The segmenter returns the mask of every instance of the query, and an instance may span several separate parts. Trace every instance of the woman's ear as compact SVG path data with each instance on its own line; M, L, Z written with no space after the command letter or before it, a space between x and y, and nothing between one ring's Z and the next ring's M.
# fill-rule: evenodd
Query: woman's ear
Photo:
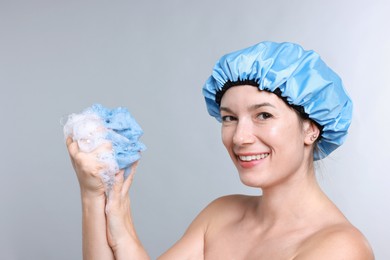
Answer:
M304 132L305 138L304 140L306 145L311 145L319 138L320 132L319 128L317 126L313 121L309 120L305 120L303 123Z

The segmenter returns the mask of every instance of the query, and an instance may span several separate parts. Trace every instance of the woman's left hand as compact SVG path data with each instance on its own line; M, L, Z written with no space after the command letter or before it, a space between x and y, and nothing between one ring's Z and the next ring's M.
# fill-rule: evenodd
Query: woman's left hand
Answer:
M121 256L131 256L135 259L149 259L136 234L131 214L129 191L138 163L138 161L131 166L131 174L125 179L123 170L116 174L113 188L108 195L106 205L107 229L107 236L108 242L114 253L116 259L121 259Z

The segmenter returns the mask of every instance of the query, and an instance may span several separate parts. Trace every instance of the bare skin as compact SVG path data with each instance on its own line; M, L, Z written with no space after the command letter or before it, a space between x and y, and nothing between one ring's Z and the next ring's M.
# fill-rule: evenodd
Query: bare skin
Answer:
M237 195L220 198L213 202L200 214L180 241L160 259L373 259L372 251L364 237L344 216L322 191L317 183L312 162L313 136L319 136L319 130L314 124L307 121L300 123L295 113L281 100L273 94L259 91L251 86L233 87L225 93L221 103L222 129L223 142L238 170L242 182L249 186L262 188L263 195L259 197ZM264 160L246 162L239 159L239 155L248 155L269 154Z
M314 259L344 259L349 260L374 259L371 249L365 238L343 215L321 190L315 177L313 163L313 145L320 132L315 125L309 121L302 121L283 101L273 94L259 91L251 86L232 87L225 93L221 103L222 127L222 140L238 171L241 180L245 185L262 188L263 196L232 195L217 199L208 206L198 215L180 240L158 259L293 259L297 260ZM112 250L115 259L149 259L137 236L132 221L128 193L135 170L134 166L131 177L124 181L122 172L118 174L113 191L107 201L109 208L107 212L107 244ZM74 156L70 149L77 175L88 176L88 164L86 158ZM96 217L101 218L101 213L96 212ZM93 232L97 227L90 227Z
M80 152L77 143L70 138L67 138L67 146L71 160L79 181L80 187L82 206L82 222L83 260L98 260L125 259L134 256L132 259L149 259L146 252L140 242L137 235L132 222L128 192L135 172L136 164L132 167L132 171L129 177L125 181L123 177L124 171L122 170L116 175L115 184L109 198L106 197L104 185L100 177L100 173L104 166L97 159L99 153L109 152L112 148L110 144L104 144L90 153L86 153ZM118 251L118 245L126 244L125 247Z
M102 259L115 259L111 249L107 242L106 227L106 219L104 214L104 210L106 201L104 189L104 186L99 177L99 173L104 166L96 160L97 154L101 151L112 149L110 145L106 144L103 145L91 153L84 153L80 152L77 142L73 142L71 138L68 138L66 142L71 161L79 182L82 205L82 214L83 254L83 260Z

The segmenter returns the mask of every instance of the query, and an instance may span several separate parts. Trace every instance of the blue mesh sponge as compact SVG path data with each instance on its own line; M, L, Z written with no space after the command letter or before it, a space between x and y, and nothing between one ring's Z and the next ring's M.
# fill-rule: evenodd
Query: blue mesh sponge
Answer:
M120 169L125 169L125 178L129 173L129 167L136 161L140 159L142 151L146 149L145 145L138 140L144 132L126 108L120 107L111 110L99 104L95 104L90 107L85 109L81 114L70 114L64 127L64 133L65 137L71 136L73 140L78 142L80 150L84 152L90 152L106 141L111 141L114 153L109 153L99 154L99 159L107 165L107 170L101 174L110 188L113 183L113 175Z
M139 160L141 156L140 152L145 150L146 146L138 140L143 135L143 131L139 125L126 108L120 107L111 110L99 104L95 104L84 111L90 111L99 115L102 119L106 128L112 130L107 132L106 139L112 142L116 160L120 169L125 169L132 165L135 161Z

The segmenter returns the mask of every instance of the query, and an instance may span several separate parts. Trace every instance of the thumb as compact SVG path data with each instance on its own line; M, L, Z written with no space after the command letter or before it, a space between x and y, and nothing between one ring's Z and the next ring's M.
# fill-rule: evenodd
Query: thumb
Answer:
M139 161L137 161L131 166L130 170L130 174L129 175L124 181L122 189L122 195L126 195L127 197L128 192L133 181L134 176L136 172L136 169L138 165Z
M115 174L114 179L113 191L118 194L120 194L120 192L122 189L124 181L124 171L123 169L121 170Z
M120 170L119 172L115 174L114 178L114 182L112 187L110 191L108 191L107 196L108 203L111 202L120 200L120 197L124 179L124 170Z

